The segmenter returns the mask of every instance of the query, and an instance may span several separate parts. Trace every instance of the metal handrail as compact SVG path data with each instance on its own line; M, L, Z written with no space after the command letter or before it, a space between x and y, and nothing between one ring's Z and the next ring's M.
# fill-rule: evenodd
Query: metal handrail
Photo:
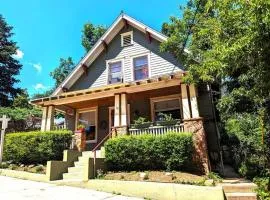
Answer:
M110 134L108 134L103 138L101 142L96 145L92 151L94 154L94 177L96 174L96 151L107 138L112 136L112 133L114 130L117 135L117 130L114 126L109 133Z
M103 142L110 136L111 136L114 129L116 133L116 129L113 127L111 131L108 133L110 134L108 134L104 137L100 143L98 143L92 151L92 152L96 151L98 147L100 147Z

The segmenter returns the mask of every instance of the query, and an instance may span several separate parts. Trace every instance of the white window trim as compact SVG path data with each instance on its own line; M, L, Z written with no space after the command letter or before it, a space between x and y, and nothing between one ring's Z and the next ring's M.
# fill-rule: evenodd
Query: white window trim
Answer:
M134 67L134 59L140 57L147 56L148 62L148 77L147 79L151 77L151 55L150 57L151 53L149 52L147 53L138 54L130 56L131 60L131 62L130 62L132 66L131 67L131 71L132 81L137 81L135 80ZM143 80L145 79L140 79Z
M181 95L179 94L172 94L174 95L169 95L165 96L157 97L150 98L151 112L151 118L153 123L155 120L155 114L154 103L158 102L172 100L177 99L179 100L180 112L180 116L182 120L183 118L183 111L182 106Z
M133 39L133 31L128 31L130 32L126 32L119 35L121 35L121 47L126 47L134 44ZM128 35L131 35L131 43L128 45L124 45L123 42L123 37Z
M106 76L107 82L106 80L107 85L117 84L124 83L125 79L124 70L124 58L118 58L114 59L106 60ZM122 80L123 78L122 82L116 83L109 83L109 64L111 63L115 63L117 62L121 62L121 68Z
M98 107L92 107L88 108L78 109L76 111L76 117L75 128L77 131L78 118L80 113L90 112L91 111L95 111L95 124L96 128L95 133L95 140L86 140L86 144L93 143L97 143L97 139L98 127Z

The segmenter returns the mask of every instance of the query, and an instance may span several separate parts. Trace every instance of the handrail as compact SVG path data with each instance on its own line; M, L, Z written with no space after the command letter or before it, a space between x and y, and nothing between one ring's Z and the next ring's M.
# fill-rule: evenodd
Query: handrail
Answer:
M94 154L94 178L96 174L96 152L97 148L99 148L104 141L110 136L112 135L113 129L117 135L117 130L114 126L109 133L110 134L108 134L103 138L101 142L96 145L92 151Z
M113 127L111 131L108 133L110 134L108 134L104 137L100 143L98 143L92 151L93 152L95 152L96 151L98 147L100 147L103 142L110 136L111 136L114 129L116 133L116 129Z

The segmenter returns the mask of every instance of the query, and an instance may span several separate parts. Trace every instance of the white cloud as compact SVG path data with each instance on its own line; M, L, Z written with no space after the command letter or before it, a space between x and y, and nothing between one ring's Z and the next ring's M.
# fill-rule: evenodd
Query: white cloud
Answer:
M39 74L42 70L42 65L39 63L33 63L29 62L28 64L34 67L34 68Z
M33 86L35 90L43 90L47 89L47 86L45 86L41 83L37 83L37 84Z
M17 48L16 52L17 53L12 56L16 59L22 59L24 55L23 51L22 51L18 49Z
M33 64L33 66L37 71L38 72L40 73L42 69L42 67L40 63L36 63L38 64Z

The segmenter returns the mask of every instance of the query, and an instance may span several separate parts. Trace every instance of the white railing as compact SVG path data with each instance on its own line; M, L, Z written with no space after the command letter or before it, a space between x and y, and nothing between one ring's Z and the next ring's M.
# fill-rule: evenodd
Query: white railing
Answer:
M70 148L72 151L75 147L76 143L76 139L74 134L73 133L72 138L70 146Z
M63 125L54 125L53 129L56 130L61 130L66 129L66 124L61 124Z
M130 128L129 130L129 134L132 135L137 135L150 134L156 136L160 136L166 134L168 132L184 132L184 125L182 124L180 124L178 125L159 126L150 126L152 127L138 129L134 128Z

